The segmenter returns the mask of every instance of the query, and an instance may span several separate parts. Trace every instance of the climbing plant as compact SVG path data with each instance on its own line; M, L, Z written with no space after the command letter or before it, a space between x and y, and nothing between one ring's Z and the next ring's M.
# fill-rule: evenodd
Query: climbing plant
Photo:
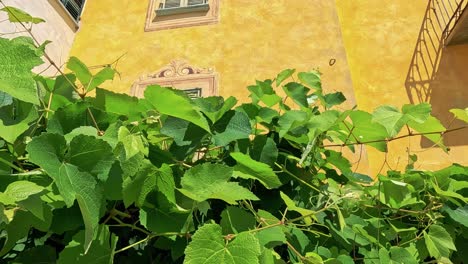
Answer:
M380 106L371 113L355 109L341 110L345 97L341 92L323 93L319 71L297 72L293 69L283 70L272 80L259 81L248 87L251 103L240 103L233 97L188 98L183 92L158 86L148 86L142 99L98 88L117 74L114 64L90 68L74 56L68 60L66 74L51 61L45 50L46 43L38 43L33 37L0 38L0 260L9 263L249 263L462 263L468 256L468 167L456 164L438 171L416 170L417 157L410 153L406 170L370 176L357 173L350 162L342 153L343 148L354 152L363 145L386 153L388 142L406 137L424 136L444 151L443 135L465 127L447 129L432 115L430 104L405 105L400 109L390 106ZM30 33L30 24L43 22L15 8L3 6L10 19ZM58 77L46 77L30 72L45 60L59 71ZM453 109L454 118L468 122L468 109Z

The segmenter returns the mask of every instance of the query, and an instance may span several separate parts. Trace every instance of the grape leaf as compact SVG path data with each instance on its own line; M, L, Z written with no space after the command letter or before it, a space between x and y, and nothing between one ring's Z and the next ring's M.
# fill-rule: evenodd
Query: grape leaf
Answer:
M209 199L220 199L230 204L236 204L236 201L245 199L254 200L258 200L258 197L256 196L247 189L238 185L238 183L228 182L232 175L232 168L219 164L215 164L203 163L205 164L198 165L186 171L181 180L182 189L177 189L189 198L199 202Z
M114 234L111 233L106 225L100 225L94 236L91 244L87 252L83 252L82 245L86 243L86 237L85 232L81 231L74 235L72 240L68 244L59 254L58 264L66 264L70 263L83 264L106 264L113 263L115 249L119 238Z
M146 160L144 160L136 175L127 177L123 183L123 187L122 191L123 195L123 199L125 207L129 207L133 202L139 207L143 206L144 203L148 194L156 190L157 182L157 174L159 173L156 167Z
M253 234L245 232L239 234L233 240L226 243L223 238L220 226L215 224L206 224L199 228L192 238L192 240L185 251L186 256L185 257L184 264L217 264L221 263L230 264L252 264L259 263L259 257L261 253L261 249L258 241Z
M307 108L308 107L307 94L308 93L310 89L306 87L299 83L294 82L290 82L283 86L283 90L285 91L286 95L290 97L298 106Z
M293 75L295 71L295 69L285 69L278 74L276 78L276 86L278 86L285 80Z
M18 40L19 38L10 40L8 39L0 38L0 90L7 93L13 97L23 101L38 105L39 101L37 94L36 85L31 71L34 67L43 63L40 57L28 46Z
M214 129L215 133L213 137L216 146L224 146L235 140L249 138L252 129L251 128L249 119L247 115L243 112L230 110L215 124Z
M465 122L468 122L468 108L464 108L466 109L451 109L450 111L455 117L456 118Z
M235 106L237 102L237 99L231 96L224 100L223 97L213 96L207 97L197 98L193 101L208 118L214 123L216 123L227 111L231 110L231 108Z
M431 225L428 232L424 232L424 240L428 251L431 256L439 259L443 257L449 257L451 250L456 250L453 240L449 233L442 226L436 225Z
M255 228L256 221L254 216L250 213L240 208L233 206L228 206L221 214L221 220L220 224L222 228L224 234L234 234L249 230Z
M85 226L85 243L83 244L86 252L89 248L93 237L94 229L97 227L100 216L100 210L102 202L102 196L100 188L94 176L84 171L82 171L75 165L68 163L64 160L64 155L67 148L65 138L56 134L45 133L35 138L28 144L27 149L29 153L30 161L40 166L54 179L59 191L68 207L72 206L76 199L81 210Z
M236 160L237 164L234 168L234 176L247 179L255 179L259 181L266 187L269 189L277 188L282 185L282 184L278 177L274 172L271 167L264 163L259 162L254 160L247 155L240 152L232 152L230 156Z
M68 151L65 157L66 162L74 165L80 168L81 170L97 176L99 180L105 181L114 162L115 158L110 145L102 139L99 139L94 136L82 135L78 135L71 140Z
M42 18L34 17L24 11L14 7L10 6L5 6L4 8L0 9L0 11L3 11L7 13L9 21L15 23L15 22L30 23L36 24L41 23L46 21Z
M309 72L302 72L298 74L298 77L302 83L306 85L311 88L315 89L319 92L321 93L322 91L321 78L321 74L317 71L313 71Z
M91 91L103 83L108 80L112 80L113 79L116 72L110 66L106 66L101 70L94 75L92 77L89 83L87 84L86 89L87 91Z
M92 78L92 75L88 68L82 61L77 58L73 56L72 56L67 63L67 68L71 70L76 76L77 78L85 88L87 87Z
M335 92L337 93L333 93L324 95L324 101L327 108L330 108L336 105L339 105L345 101L346 101L346 97L340 92Z
M35 183L27 181L15 181L7 186L6 190L5 190L4 194L12 198L15 202L21 201L26 199L30 196L41 192L44 190L44 187L40 186Z
M210 128L206 119L200 111L194 105L189 98L180 94L169 88L164 88L158 85L151 85L146 88L145 93L145 97L148 102L159 112L166 115L171 116L177 117L188 121L202 128L208 132L210 132Z

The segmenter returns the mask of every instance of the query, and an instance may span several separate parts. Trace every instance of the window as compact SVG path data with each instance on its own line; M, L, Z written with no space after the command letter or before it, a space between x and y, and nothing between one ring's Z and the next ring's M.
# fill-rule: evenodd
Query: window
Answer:
M77 22L80 20L80 17L84 6L85 0L60 0L60 1L72 18Z
M205 12L209 11L209 4L208 0L165 0L160 2L159 7L156 11L156 16L164 16L171 15L188 13L197 12Z
M217 76L213 69L208 69L195 67L189 64L184 60L175 60L155 73L143 76L137 81L133 85L130 93L132 96L143 97L145 89L150 85L157 84L166 87L170 87L184 91L190 98L204 97L217 95Z
M159 30L183 27L211 24L217 23L219 20L219 4L220 0L150 0L145 28L145 31Z

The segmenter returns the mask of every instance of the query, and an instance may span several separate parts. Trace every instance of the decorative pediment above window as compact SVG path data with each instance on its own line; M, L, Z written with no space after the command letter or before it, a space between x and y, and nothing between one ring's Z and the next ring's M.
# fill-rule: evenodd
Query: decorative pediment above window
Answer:
M203 97L217 95L217 76L215 72L212 68L203 68L194 66L190 64L185 60L173 60L172 62L159 70L150 74L141 76L140 79L133 84L130 94L139 97L143 97L144 91L149 85L157 84L166 87L171 87L176 89L185 90L189 95L193 96L195 90L199 96Z

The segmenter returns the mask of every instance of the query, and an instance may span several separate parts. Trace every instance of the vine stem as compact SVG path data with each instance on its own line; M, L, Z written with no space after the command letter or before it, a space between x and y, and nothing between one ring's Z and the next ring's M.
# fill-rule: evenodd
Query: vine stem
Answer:
M134 243L118 250L114 251L114 254L116 254L127 250L142 243L146 242L156 237L161 236L178 236L187 235L186 233L168 232L166 233L154 234L150 234L145 238Z
M285 167L281 165L276 162L275 161L275 165L279 168L284 172L295 179L301 183L318 192L321 193L321 191L316 187L299 178L299 177L288 171Z
M75 90L77 90L77 88L75 84L69 79L47 53L44 49L44 56L51 65L66 79ZM34 41L38 47L41 45L39 41L37 39L32 33L31 28L26 27L26 25L22 22L20 22L20 19L13 13L15 12L9 12L18 22L26 31ZM0 0L0 4L9 11L10 11L8 7Z
M26 172L24 170L10 162L0 157L0 163L2 163L18 171L24 173L22 172Z
M409 133L405 135L400 136L387 139L378 140L374 140L358 142L347 143L337 144L326 144L319 147L339 147L355 145L367 144L371 143L388 142L404 138L415 136L420 136L438 134L443 135L447 133L468 128L468 126L464 126L456 128L446 130L444 131L431 132L421 133Z

